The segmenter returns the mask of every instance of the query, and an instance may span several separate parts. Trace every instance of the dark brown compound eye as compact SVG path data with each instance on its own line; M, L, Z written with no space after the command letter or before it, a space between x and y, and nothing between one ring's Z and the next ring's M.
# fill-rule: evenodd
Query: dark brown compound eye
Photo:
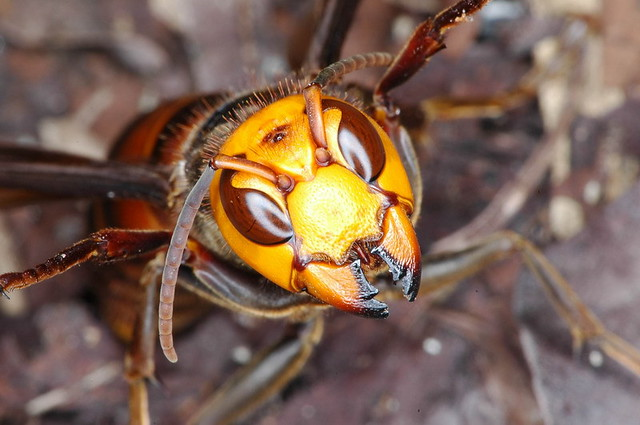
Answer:
M378 132L363 112L347 103L331 99L323 99L323 109L336 108L341 110L342 116L338 132L338 144L346 161L358 175L368 182L372 182L378 178L384 167L386 158L383 144Z
M272 198L265 193L256 189L238 188L232 186L231 179L235 171L223 169L220 182L220 196L222 205L227 216L235 228L246 238L261 245L273 245L287 242L293 235L292 225L288 216Z

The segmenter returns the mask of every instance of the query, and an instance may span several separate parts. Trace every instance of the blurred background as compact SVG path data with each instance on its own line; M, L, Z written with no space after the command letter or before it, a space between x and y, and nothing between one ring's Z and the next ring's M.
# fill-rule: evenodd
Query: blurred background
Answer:
M453 248L475 237L503 228L511 228L538 243L607 326L640 348L640 318L635 307L640 299L640 228L638 175L640 150L639 31L640 6L634 0L495 0L478 15L448 33L447 47L410 81L392 93L417 144L425 185L423 209L418 229L424 252ZM637 423L639 380L593 351L572 352L570 334L523 269L522 261L516 257L487 269L440 297L391 304L391 317L382 322L329 312L325 338L303 372L284 393L246 422L254 424L453 424L496 425ZM0 140L104 158L119 133L132 119L166 99L194 92L245 90L286 76L294 64L302 63L318 2L287 0L149 0L145 2L121 0L0 0ZM121 376L123 349L100 320L86 288L93 272L85 266L0 302L0 424L122 424L127 419L127 386ZM217 311L176 341L181 361L172 366L159 353L156 372L162 385L150 388L152 418L156 424L184 423L194 409L246 358L275 339L283 326ZM32 266L90 233L88 202L48 202L44 205L14 208L0 215L0 272ZM419 22L453 2L437 0L363 0L341 56L378 50L397 52ZM347 80L371 88L380 76L378 69L350 75Z

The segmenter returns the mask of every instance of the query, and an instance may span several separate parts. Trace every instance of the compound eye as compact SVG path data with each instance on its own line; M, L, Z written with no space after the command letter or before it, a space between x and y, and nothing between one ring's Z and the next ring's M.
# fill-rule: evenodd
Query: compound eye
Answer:
M354 171L366 181L371 182L377 179L383 170L385 163L385 150L379 134L365 114L347 103L331 99L323 99L323 105L324 109L335 108L341 110L342 116L338 131L338 144L344 158Z
M232 178L236 171L223 169L220 182L220 199L226 215L237 230L246 238L261 245L274 245L286 242L293 236L293 229L288 215L270 196L259 190L244 188L237 188L232 185Z

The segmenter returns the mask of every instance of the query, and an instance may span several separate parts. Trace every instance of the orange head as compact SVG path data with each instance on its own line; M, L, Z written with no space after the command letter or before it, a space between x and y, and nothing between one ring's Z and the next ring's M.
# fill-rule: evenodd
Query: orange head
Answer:
M400 157L388 135L373 119L346 101L327 96L319 97L320 126L315 129L303 94L284 97L258 111L240 125L221 146L218 154L245 160L269 171L276 179L248 170L221 169L215 176L210 188L212 210L221 233L233 251L250 266L276 284L290 291L306 291L321 300L342 310L373 317L383 317L388 314L387 306L373 297L378 293L366 278L388 267L395 282L401 281L406 298L413 300L418 292L421 266L419 245L410 219L414 204L411 186Z

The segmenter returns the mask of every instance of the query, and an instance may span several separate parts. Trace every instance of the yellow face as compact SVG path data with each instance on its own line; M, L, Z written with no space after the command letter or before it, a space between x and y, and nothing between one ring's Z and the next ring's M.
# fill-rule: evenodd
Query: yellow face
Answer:
M325 302L346 311L374 317L387 316L387 305L372 298L377 293L364 276L389 267L395 281L401 281L406 296L412 301L418 291L420 268L420 254L416 236L409 218L413 210L413 196L410 183L398 153L386 133L370 117L344 101L330 97L322 97L322 111L327 148L320 153L312 136L303 95L291 95L275 102L252 115L233 132L220 149L219 154L244 158L267 167L279 176L286 176L292 184L284 190L264 177L245 171L222 170L217 173L211 186L210 195L214 217L224 238L239 257L269 280L290 291L296 292L304 290Z

